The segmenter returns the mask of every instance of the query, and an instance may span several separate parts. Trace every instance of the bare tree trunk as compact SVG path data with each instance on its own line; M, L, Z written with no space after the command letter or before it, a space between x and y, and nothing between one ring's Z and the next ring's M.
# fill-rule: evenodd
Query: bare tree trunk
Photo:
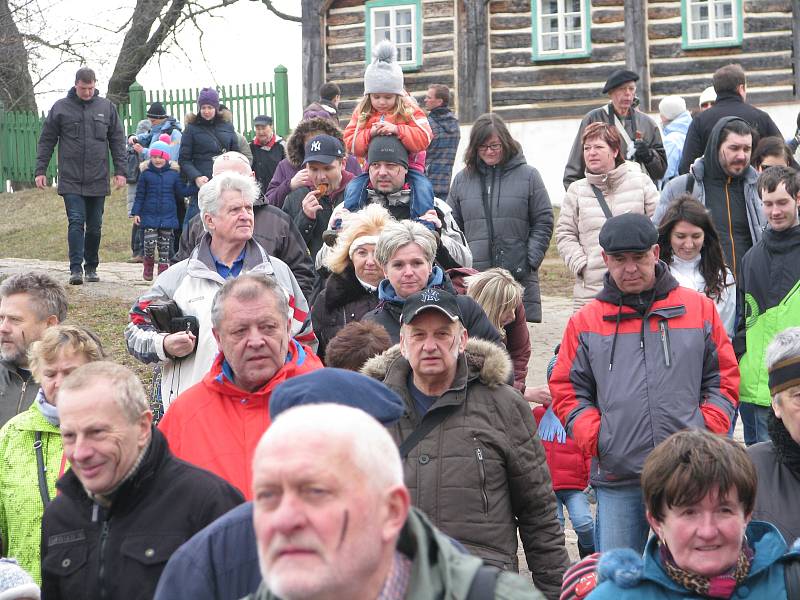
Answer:
M24 40L14 20L7 0L0 0L0 100L5 111L31 111L36 112L37 108L32 80L28 65L29 57L24 44Z
M138 0L132 14L129 28L124 38L108 87L107 97L117 105L127 103L129 99L128 89L144 66L159 49L180 18L188 0ZM159 24L155 31L150 35L153 25L159 19ZM166 7L167 9L162 17L161 13Z

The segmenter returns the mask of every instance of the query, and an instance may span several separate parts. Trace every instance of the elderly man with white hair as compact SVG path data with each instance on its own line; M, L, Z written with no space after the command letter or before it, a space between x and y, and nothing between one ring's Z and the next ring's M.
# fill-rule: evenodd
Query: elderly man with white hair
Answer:
M353 600L446 598L456 600L471 598L544 598L517 574L484 567L480 558L460 553L451 540L438 531L419 510L410 507L410 494L403 482L403 469L397 447L386 429L368 414L355 408L331 404L321 404L293 408L280 415L259 442L253 464L254 526L263 581L257 592L247 597L251 600L281 600L344 599Z
M211 324L211 305L214 296L228 278L248 273L274 278L286 294L289 308L290 333L299 342L316 350L316 338L313 332L306 299L289 267L281 260L271 256L253 237L253 204L258 196L258 186L252 178L237 173L227 172L214 178L202 187L198 196L201 218L206 232L189 258L174 265L158 277L152 288L142 295L130 311L130 321L124 333L129 353L144 363L162 363L161 398L165 410L178 395L201 380L211 367L217 352ZM153 314L171 317L160 320Z
M63 380L58 392L58 406L64 455L71 467L57 482L58 493L46 507L42 523L42 596L48 600L87 598L108 598L119 599L152 598L159 578L169 557L185 540L243 501L241 495L219 477L175 458L162 434L152 427L152 415L143 386L133 372L124 366L102 361L82 365Z
M285 262L295 276L307 299L309 299L314 283L314 268L303 237L291 218L280 209L267 203L263 193L261 189L253 207L254 224L252 237L271 255ZM255 175L247 158L241 153L233 151L224 153L216 158L213 165L213 176L217 177L226 172L234 172L255 179ZM201 216L196 215L183 230L180 241L180 248L175 257L175 262L187 259L199 242L204 232Z

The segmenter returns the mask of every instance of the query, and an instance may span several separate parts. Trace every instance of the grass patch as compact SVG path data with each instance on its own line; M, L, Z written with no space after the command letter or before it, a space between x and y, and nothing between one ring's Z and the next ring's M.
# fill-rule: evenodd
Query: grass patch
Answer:
M63 200L52 187L45 190L34 189L8 194L0 194L4 218L0 222L0 257L29 258L44 260L68 261L67 234L67 220ZM106 198L100 250L100 262L121 262L130 257L130 239L131 221L127 215L127 189L115 190L110 197Z

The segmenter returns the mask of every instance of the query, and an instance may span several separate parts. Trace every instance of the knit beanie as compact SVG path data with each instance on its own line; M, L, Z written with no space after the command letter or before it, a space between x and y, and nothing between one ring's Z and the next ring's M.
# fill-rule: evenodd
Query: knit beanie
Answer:
M146 117L151 118L155 118L157 119L166 118L167 116L166 110L161 102L155 101L150 106L147 111Z
M684 99L680 96L674 95L663 97L659 104L659 114L669 121L673 120L686 111L686 104Z
M404 168L408 169L408 152L399 139L393 135L379 135L372 138L369 144L368 149L367 161L371 163L384 161L385 162L400 164Z
M705 103L709 102L714 103L716 100L716 93L712 85L704 89L699 98L698 104L702 106Z
M364 77L364 94L377 93L391 93L400 95L404 93L403 71L396 61L396 46L389 40L384 38L373 50L373 62L367 66Z
M23 569L18 564L16 560L8 558L2 558L0 561L0 600L17 600L21 598L31 598L36 600L40 600L40 590L30 575Z
M209 88L202 88L199 94L197 102L198 104L198 108L204 105L209 105L214 107L216 111L219 111L219 107L220 103L219 99L219 95L216 90Z
M168 161L171 159L170 146L170 137L165 134L159 135L159 140L152 144L149 149L149 153L151 157L161 157Z

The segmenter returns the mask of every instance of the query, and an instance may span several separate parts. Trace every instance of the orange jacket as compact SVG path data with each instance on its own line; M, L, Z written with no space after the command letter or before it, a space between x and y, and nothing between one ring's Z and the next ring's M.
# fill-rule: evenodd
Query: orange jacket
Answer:
M174 400L160 422L159 428L165 436L174 455L183 460L215 473L239 489L248 501L252 499L252 460L257 443L270 424L269 399L274 388L288 378L301 375L323 367L321 361L306 347L291 339L288 360L264 387L254 393L246 392L235 386L225 372L229 369L220 352L211 369L199 383L189 388Z
M409 99L404 102L413 108L413 116L410 122L402 118L398 119L394 115L385 114L385 120L396 125L398 129L398 138L410 154L421 152L427 149L433 137L433 133L425 113L416 103ZM357 157L366 159L369 143L371 139L371 127L381 119L381 114L373 110L368 117L365 123L359 124L359 113L354 111L350 121L344 132L344 138L346 150Z

